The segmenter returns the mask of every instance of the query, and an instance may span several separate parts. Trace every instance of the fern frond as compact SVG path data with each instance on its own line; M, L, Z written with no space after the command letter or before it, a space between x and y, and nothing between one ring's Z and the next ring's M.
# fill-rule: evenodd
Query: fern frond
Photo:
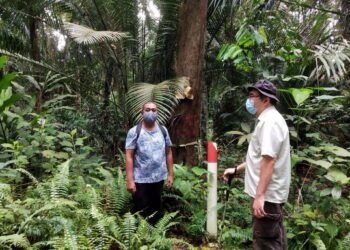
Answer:
M192 250L197 249L194 246L187 242L181 239L173 238L169 238L169 240L171 240L173 247L175 244L175 249L178 248L180 247L178 246L185 247L190 250Z
M57 167L60 169L59 173L55 175L52 181L51 186L51 195L52 199L60 198L64 198L68 195L69 179L69 166L71 159L69 159Z
M12 200L11 193L11 186L9 184L1 183L0 184L0 202L4 200Z
M81 248L78 248L78 243L77 236L73 229L65 223L64 226L64 244L66 249L77 250Z
M341 244L341 249L350 249L350 232L342 239Z
M36 216L41 213L52 209L59 208L64 206L68 206L72 208L75 208L76 204L76 202L64 199L56 199L54 203L49 203L37 210L25 219L26 220L22 222L17 232L18 235L24 229L25 225L29 222Z
M179 212L173 212L171 213L165 214L157 223L155 226L155 230L154 230L153 234L160 235L165 235L166 231L171 227L179 223L175 222L172 222L175 217L178 213Z
M15 170L19 172L24 174L30 178L33 182L34 183L37 185L39 183L37 179L32 174L26 170L22 168L16 168Z
M103 42L118 42L123 38L127 37L127 34L122 32L110 31L96 31L90 28L81 25L65 22L64 27L69 33L73 40L79 44L87 44L85 45L97 44Z
M94 220L93 230L97 230L97 235L96 233L92 231L91 236L93 237L89 237L90 244L94 246L94 249L106 249L109 244L108 235L105 228L107 224L106 221L106 217L98 211L97 207L93 205L92 204L90 212L91 216Z
M181 209L183 209L189 211L191 210L191 204L183 197L179 195L172 193L164 193L163 196L163 198L167 198L176 200L176 208Z
M152 249L172 249L172 240L167 238L158 236L157 238L156 236L153 242L150 247Z
M136 217L129 212L124 215L123 224L123 233L124 243L127 247L131 248L132 242L133 237L137 228L136 225Z
M13 235L0 236L0 246L18 247L26 249L32 249L28 240L24 235L25 234L11 234Z
M250 228L246 229L244 229L237 227L238 228L233 228L228 230L223 233L222 238L225 242L225 239L236 240L234 241L240 242L244 242L250 240L252 240L252 233Z
M148 239L146 238L151 238L154 231L154 227L145 219L140 215L138 213L137 215L139 223L139 224L137 228L136 234L142 236L142 237Z

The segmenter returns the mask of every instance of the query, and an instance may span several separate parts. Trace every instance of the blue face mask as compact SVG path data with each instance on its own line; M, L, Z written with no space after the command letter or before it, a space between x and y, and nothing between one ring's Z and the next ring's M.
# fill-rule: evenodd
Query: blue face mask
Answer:
M249 113L253 115L255 115L257 111L253 101L249 98L246 101L245 106L246 104L246 108Z
M154 123L156 121L158 113L157 115L157 112L150 111L148 112L144 112L143 115L143 120L147 123Z

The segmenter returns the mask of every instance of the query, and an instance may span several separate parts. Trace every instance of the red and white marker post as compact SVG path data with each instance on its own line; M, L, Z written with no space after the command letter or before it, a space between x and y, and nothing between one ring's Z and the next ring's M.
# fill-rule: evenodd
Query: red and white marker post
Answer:
M217 157L217 144L211 141L208 141L208 152L207 156L208 160L208 165L207 169L209 173L208 174L208 187L207 208L207 231L210 237L217 237Z

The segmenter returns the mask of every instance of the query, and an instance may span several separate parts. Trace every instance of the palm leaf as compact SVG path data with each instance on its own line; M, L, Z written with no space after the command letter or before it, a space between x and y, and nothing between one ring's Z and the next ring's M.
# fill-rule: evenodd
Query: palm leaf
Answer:
M174 109L179 102L179 98L177 98L177 94L186 95L186 89L189 85L189 79L185 77L182 77L171 80L167 80L158 84L141 83L137 84L130 88L127 94L126 102L127 108L131 118L134 123L140 122L142 118L140 112L144 103L152 101L157 104L159 116L158 120L161 124L165 124L170 117Z
M126 33L113 31L96 31L90 28L81 25L65 22L64 27L69 33L73 40L79 44L84 44L88 45L95 44L103 42L118 42L123 38L127 37L128 35Z
M333 80L338 81L344 77L349 70L345 68L345 63L350 61L350 44L345 40L338 43L326 45L315 45L316 50L310 50L313 52L316 63L316 67L311 73L310 77L316 79L322 79L326 77Z
M49 65L45 63L40 62L29 58L17 53L13 53L11 52L0 48L0 54L6 55L10 57L14 58L21 61L27 62L34 65L42 67L49 70L53 71L57 73L59 73L61 72L55 69Z

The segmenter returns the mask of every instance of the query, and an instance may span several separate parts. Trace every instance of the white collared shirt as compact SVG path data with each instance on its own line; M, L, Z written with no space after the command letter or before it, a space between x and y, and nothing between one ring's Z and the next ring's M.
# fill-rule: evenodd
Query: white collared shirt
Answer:
M290 149L289 132L288 127L284 119L274 106L270 106L259 115L257 124L251 138L246 157L245 184L245 192L250 196L254 198L256 194L256 190L260 179L260 172L262 156L264 155L268 155L276 160L270 183L269 184L265 193L265 201L276 203L282 203L286 202L288 197L291 178L291 166Z

